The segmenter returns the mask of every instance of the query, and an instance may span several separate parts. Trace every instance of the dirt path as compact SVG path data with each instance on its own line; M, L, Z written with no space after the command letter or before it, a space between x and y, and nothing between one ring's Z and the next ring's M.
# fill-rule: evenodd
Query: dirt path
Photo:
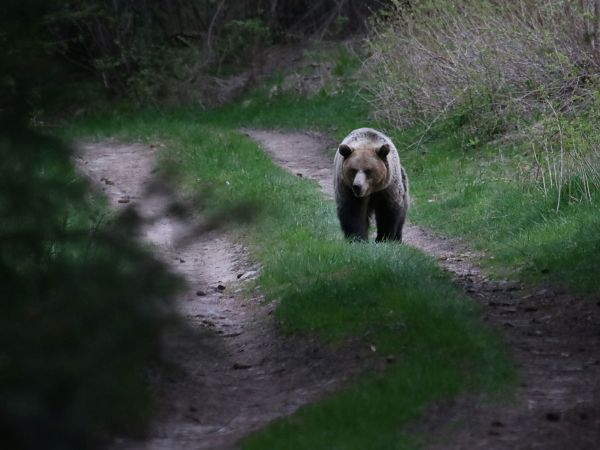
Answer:
M468 295L483 305L482 319L500 331L512 354L521 380L514 399L501 404L492 404L477 398L464 398L447 405L436 405L414 429L433 437L431 447L438 449L578 449L600 449L600 301L579 298L559 289L546 286L524 286L518 281L490 281L475 263L476 255L457 242L440 238L409 224L404 233L406 243L419 248L438 259L443 267L452 273ZM260 130L244 130L247 134L261 145L275 161L292 172L318 181L325 195L332 196L331 175L332 162L325 151L332 144L318 135L303 133L283 133Z
M171 369L167 375L162 372L151 375L151 380L158 397L158 416L151 426L147 439L140 441L117 439L111 449L214 450L235 448L239 439L276 418L291 413L303 404L314 401L337 387L346 379L364 367L364 359L357 357L356 351L341 352L323 348L313 342L285 339L277 335L270 315L274 306L262 304L259 292L251 300L239 293L246 281L255 277L260 268L251 262L244 247L215 232L186 240L179 239L195 231L199 222L193 218L182 218L168 209L177 199L168 186L159 183L155 163L157 149L142 145L123 145L109 141L82 146L76 159L78 165L104 192L115 209L135 208L148 224L140 236L175 271L185 277L189 289L177 300L177 307L184 319L185 328L168 337L164 349Z

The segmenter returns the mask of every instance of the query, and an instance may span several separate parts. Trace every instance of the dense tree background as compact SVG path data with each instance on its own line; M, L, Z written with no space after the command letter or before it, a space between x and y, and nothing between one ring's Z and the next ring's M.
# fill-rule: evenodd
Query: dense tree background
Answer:
M18 2L11 0L3 7L1 43L3 50L3 92L25 101L35 109L54 102L66 104L82 100L74 97L75 91L64 86L75 86L78 95L86 96L85 82L102 87L103 91L113 96L133 98L142 103L150 97L159 99L169 83L189 82L202 74L220 75L237 70L252 61L266 45L288 43L311 37L343 38L364 30L366 17L387 2L383 0L360 1L356 0L247 0L239 1L217 0L180 0L169 2L158 0L72 0L54 3L29 0Z

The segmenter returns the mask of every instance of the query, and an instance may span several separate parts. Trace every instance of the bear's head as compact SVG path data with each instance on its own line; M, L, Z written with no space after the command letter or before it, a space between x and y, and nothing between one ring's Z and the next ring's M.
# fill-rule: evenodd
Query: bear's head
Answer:
M373 146L369 145L358 146L353 148L345 144L341 144L338 150L343 158L342 171L342 177L344 184L350 188L355 196L359 198L367 196L374 192L384 189L389 185L390 178L387 157L390 151L390 146L386 144Z

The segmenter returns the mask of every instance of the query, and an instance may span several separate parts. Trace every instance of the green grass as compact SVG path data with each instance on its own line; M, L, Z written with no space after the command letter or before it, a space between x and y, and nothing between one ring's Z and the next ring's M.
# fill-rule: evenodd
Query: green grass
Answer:
M559 212L556 211L556 195L545 197L533 183L518 180L518 163L533 162L533 155L519 145L511 147L494 145L473 147L458 128L448 123L443 133L434 133L420 150L403 152L404 162L410 172L412 194L415 200L411 212L411 219L448 235L460 236L476 248L485 252L488 258L481 262L503 276L524 278L534 282L546 280L582 293L596 293L600 291L600 283L595 274L600 273L600 227L599 204L597 192L593 202L568 203L564 200ZM397 141L406 143L415 141L414 135L398 134Z
M375 347L377 356L394 354L399 362L381 375L367 376L322 403L303 408L290 418L280 421L244 442L243 448L330 449L413 448L421 438L403 433L402 427L419 416L432 402L450 398L466 390L493 393L506 388L512 379L512 372L495 335L480 324L476 305L463 297L432 260L413 248L390 243L349 243L342 239L332 201L324 199L315 182L292 176L277 166L251 141L233 129L240 126L263 126L279 124L301 128L314 123L333 132L345 133L350 123L359 124L363 110L350 108L353 98L349 95L326 99L301 100L286 98L273 99L267 108L255 97L247 107L230 107L213 112L181 111L177 113L119 113L75 125L69 135L115 136L125 139L143 138L168 142L164 163L178 178L190 196L201 197L205 210L225 213L243 203L251 203L260 213L252 222L233 225L235 232L245 240L264 267L258 282L268 300L279 300L275 318L284 333L312 335L333 343L355 338Z
M330 398L319 404L305 407L289 419L280 420L265 431L245 441L241 448L248 449L341 449L372 450L409 449L421 447L427 439L402 431L402 425L414 420L416 412L420 412L423 406L460 392L461 384L456 382L456 369L452 363L441 364L437 357L431 356L429 364L423 364L425 358L408 358L401 364L389 369L383 377L366 377L343 392Z

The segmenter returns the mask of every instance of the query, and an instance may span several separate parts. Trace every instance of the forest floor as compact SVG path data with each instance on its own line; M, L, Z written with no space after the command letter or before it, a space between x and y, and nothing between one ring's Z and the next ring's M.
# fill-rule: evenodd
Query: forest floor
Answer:
M83 145L76 162L96 182L116 209L135 207L148 223L141 236L172 269L186 278L188 288L176 303L186 327L170 335L165 343L165 355L172 368L166 374L158 371L151 379L159 400L158 414L145 441L117 440L113 449L234 449L238 440L276 418L293 413L301 405L318 400L361 371L385 368L385 361L368 356L369 349L350 344L343 350L328 348L315 341L286 338L277 333L271 314L276 305L264 303L258 290L250 299L243 286L261 270L247 256L246 249L218 231L204 233L196 239L179 239L197 228L199 219L178 217L167 206L177 200L174 187L155 188L161 173L155 168L157 149L142 145L122 145L112 141ZM600 305L549 286L525 286L517 280L491 281L475 263L479 256L457 241L441 238L410 224L405 228L405 242L437 258L469 296L482 305L482 319L500 331L518 368L520 382L515 398L501 404L484 402L479 398L465 398L430 409L423 420L414 424L413 431L431 436L433 448L454 449L565 449L595 449L600 439ZM317 180L325 194L331 197L331 163L325 150L331 142L316 134L246 130L278 163L297 175Z

